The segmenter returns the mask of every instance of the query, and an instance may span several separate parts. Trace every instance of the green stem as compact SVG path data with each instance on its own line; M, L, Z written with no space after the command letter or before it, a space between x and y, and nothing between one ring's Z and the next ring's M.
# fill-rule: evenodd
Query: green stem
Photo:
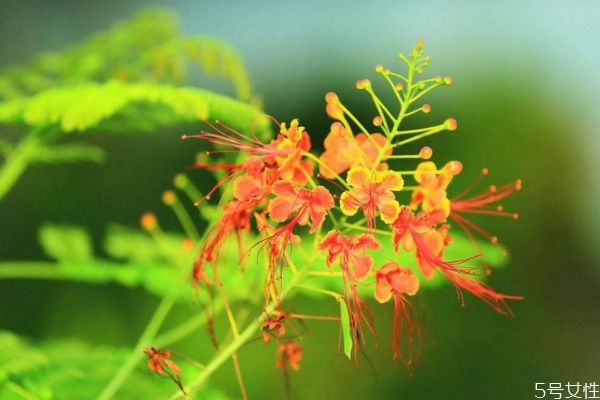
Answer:
M245 344L259 328L264 320L265 316L273 311L276 306L274 303L270 303L265 311L259 317L255 319L232 341L218 352L212 360L200 373L194 380L185 387L186 392L191 395L210 377L213 372L225 362ZM304 273L296 274L286 287L280 294L279 301L282 301L289 292L305 277ZM168 399L174 400L179 398L184 394L177 392Z
M70 278L61 269L57 267L56 263L50 262L0 262L0 279L37 279L60 280L65 280Z

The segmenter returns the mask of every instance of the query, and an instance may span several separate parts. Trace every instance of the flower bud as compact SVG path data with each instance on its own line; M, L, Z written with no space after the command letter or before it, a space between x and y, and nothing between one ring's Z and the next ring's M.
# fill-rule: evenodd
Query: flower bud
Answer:
M450 131L455 131L457 128L457 122L454 118L450 118L445 121L445 128Z

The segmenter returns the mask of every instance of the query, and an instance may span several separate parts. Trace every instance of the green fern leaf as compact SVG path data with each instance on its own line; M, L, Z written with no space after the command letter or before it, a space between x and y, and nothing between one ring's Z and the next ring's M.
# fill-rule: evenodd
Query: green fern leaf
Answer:
M49 257L62 262L76 262L87 261L91 259L93 254L92 249L91 239L88 233L83 229L79 227L62 225L45 225L38 231L38 238L42 246L44 251Z
M133 104L140 103L160 109L168 109L170 114L168 118L159 122L173 124L185 121L197 121L211 119L221 119L234 128L244 131L256 120L255 133L263 137L269 135L269 122L267 118L257 119L261 112L253 107L233 99L207 91L186 87L176 87L168 85L145 83L128 83L112 81L105 84L88 83L67 87L52 88L26 99L14 100L0 104L0 122L11 123L21 123L32 126L45 126L58 125L64 132L83 131L96 127L101 128L101 123L114 117ZM134 114L130 112L125 114L134 119L143 119L145 115L152 115L154 111L151 107L145 114Z
M0 371L4 378L0 383L0 399L22 399L26 394L29 398L44 399L91 399L96 398L129 355L131 350L124 348L117 348L105 346L95 347L76 340L60 340L31 344L10 332L0 331L0 347L4 351L3 358L0 362ZM139 367L132 372L127 383L120 388L118 398L138 400L156 398L166 398L177 389L173 382L157 375L147 369L145 363L140 363ZM190 381L197 372L197 367L187 361L177 359L177 363L182 368L182 382ZM225 394L206 387L207 399L227 400Z
M104 150L96 146L80 143L70 143L68 144L58 145L47 147L39 148L31 158L33 161L49 163L71 162L82 161L89 161L98 163L103 162L105 158L105 154Z

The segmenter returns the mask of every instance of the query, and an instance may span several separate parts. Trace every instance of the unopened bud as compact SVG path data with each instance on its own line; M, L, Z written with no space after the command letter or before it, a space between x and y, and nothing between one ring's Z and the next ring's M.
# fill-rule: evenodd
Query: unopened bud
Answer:
M447 130L451 131L455 131L457 128L457 122L454 118L450 118L445 121L445 126Z
M383 121L381 116L375 116L373 119L373 125L378 127L382 125Z
M157 226L157 222L156 217L153 213L149 212L143 213L140 219L140 224L142 228L148 231L153 231Z
M428 104L424 104L422 107L422 112L427 113L429 113L431 110L431 106Z
M463 167L462 163L459 161L450 161L444 166L444 170L445 170L452 175L457 175L462 171Z
M419 155L419 157L422 159L427 160L431 158L433 154L433 150L429 146L425 146L420 150Z
M451 85L453 83L453 79L451 77L447 76L448 77L444 77L443 82L446 85Z
M339 98L336 93L332 92L328 92L325 96L325 99L328 104L335 104L339 103Z
M186 175L182 173L178 173L174 178L173 183L174 181L174 186L179 189L182 189L186 187L188 183L188 179Z
M183 251L187 252L191 252L193 249L194 245L193 241L189 238L185 238L182 242L182 247Z
M163 193L162 198L163 203L167 205L171 205L175 203L176 199L176 197L175 193L171 190L168 190Z
M356 88L360 90L362 89L366 89L371 87L371 82L367 79L362 79L357 81L356 82Z

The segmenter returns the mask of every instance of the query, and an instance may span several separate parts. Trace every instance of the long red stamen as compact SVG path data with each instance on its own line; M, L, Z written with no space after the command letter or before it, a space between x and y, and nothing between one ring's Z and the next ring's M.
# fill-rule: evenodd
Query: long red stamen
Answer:
M464 306L464 295L462 290L467 290L480 299L492 307L496 311L501 314L512 315L512 311L506 302L506 300L524 300L522 296L507 295L499 293L484 283L456 274L450 271L442 271L446 277L454 286L462 306Z

